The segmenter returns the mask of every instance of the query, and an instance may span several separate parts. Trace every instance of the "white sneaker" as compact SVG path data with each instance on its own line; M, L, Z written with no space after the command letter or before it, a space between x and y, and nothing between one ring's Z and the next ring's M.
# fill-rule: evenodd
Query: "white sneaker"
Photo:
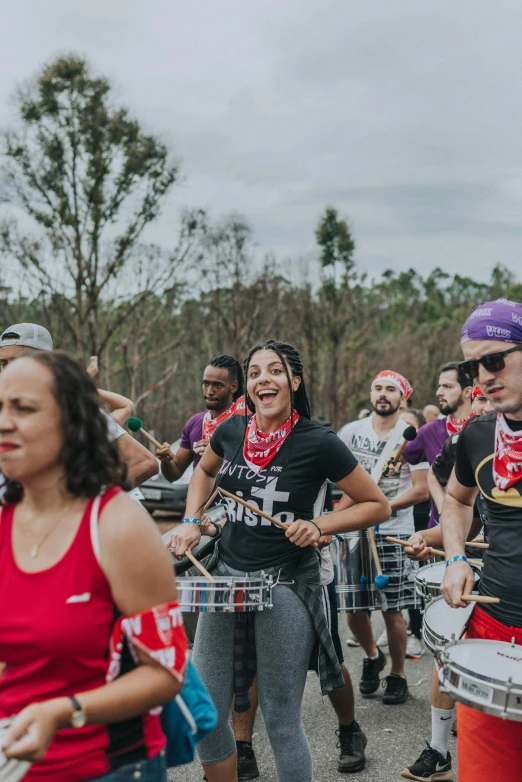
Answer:
M379 637L376 642L376 647L381 647L388 646L388 640L386 630L384 630Z
M424 653L424 647L422 641L418 639L414 636L412 636L407 640L406 656L408 659L412 659L421 657Z
M346 639L346 643L348 647L357 648L355 647L360 647L360 644L355 638L349 637Z

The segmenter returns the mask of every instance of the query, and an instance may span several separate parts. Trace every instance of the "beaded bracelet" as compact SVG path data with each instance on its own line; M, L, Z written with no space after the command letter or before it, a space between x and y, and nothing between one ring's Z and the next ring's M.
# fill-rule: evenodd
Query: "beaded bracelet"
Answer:
M201 524L201 520L197 518L184 517L181 522L181 524L190 523L194 523L198 525L199 527Z
M469 565L467 557L463 555L455 555L454 557L449 560L446 561L446 568L450 566L452 564L456 562L461 561Z

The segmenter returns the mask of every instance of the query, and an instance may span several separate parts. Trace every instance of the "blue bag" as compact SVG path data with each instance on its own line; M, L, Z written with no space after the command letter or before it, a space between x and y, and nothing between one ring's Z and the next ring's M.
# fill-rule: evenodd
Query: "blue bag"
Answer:
M213 730L217 723L217 710L200 676L192 662L188 660L185 682L180 694L163 707L161 715L161 725L167 739L166 753L167 767L170 768L190 763L194 758L196 744Z

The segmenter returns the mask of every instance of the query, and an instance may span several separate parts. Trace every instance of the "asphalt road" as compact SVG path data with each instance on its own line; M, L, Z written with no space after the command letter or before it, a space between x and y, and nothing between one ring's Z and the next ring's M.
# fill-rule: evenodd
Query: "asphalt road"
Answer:
M338 782L347 778L363 782L389 782L393 780L401 780L400 771L416 759L424 747L424 741L430 739L431 726L430 705L430 687L433 659L427 651L420 659L406 662L406 670L410 691L410 698L406 704L395 706L387 706L382 703L382 694L377 694L368 699L362 699L356 686L356 716L368 737L366 770L352 775L337 773L337 755L335 731L337 726L334 712L327 698L323 703L315 674L309 673L306 689L303 709L305 729L311 745L314 765L314 782ZM262 717L259 712L256 721L254 744L260 771L260 782L277 782L272 755L266 736ZM190 765L171 771L169 778L170 782L202 782L201 767L197 761ZM360 677L363 655L360 649L344 647L346 651L345 658L356 685ZM373 622L377 636L381 633L382 623L381 615L375 615ZM347 637L344 621L341 614L340 626L343 639ZM455 739L450 738L450 753L455 757Z

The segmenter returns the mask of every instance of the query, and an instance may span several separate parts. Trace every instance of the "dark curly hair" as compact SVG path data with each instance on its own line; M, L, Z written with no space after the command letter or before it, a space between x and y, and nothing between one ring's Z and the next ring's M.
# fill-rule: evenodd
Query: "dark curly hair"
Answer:
M67 491L74 496L92 497L97 495L104 486L121 486L125 491L131 488L127 480L127 466L120 461L116 445L108 439L107 419L100 408L100 399L93 381L82 366L65 352L57 351L30 351L22 353L17 359L29 358L47 368L53 376L53 393L61 414L63 445L59 460L64 467ZM23 486L15 481L9 483L4 497L7 502L16 503L23 498Z

